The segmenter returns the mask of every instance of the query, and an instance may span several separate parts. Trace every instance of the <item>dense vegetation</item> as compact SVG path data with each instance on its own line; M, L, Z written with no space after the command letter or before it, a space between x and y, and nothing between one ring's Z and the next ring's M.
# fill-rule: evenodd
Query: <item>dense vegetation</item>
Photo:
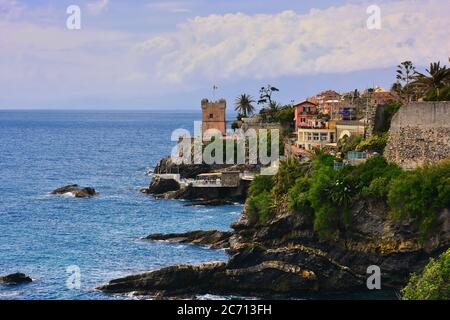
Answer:
M413 171L405 172L391 183L388 193L388 203L392 210L392 217L396 219L401 219L410 218L418 221L423 232L426 233L436 220L436 213L443 208L450 208L450 160L446 160L434 166L427 166L419 168Z
M374 135L364 139L360 136L356 136L346 137L342 139L338 142L338 146L337 151L342 154L342 157L350 151L365 151L369 150L373 152L383 153L383 152L388 140L388 133L382 133L384 134Z
M436 260L432 258L420 276L413 273L406 287L402 291L404 301L405 300L450 300L450 249L447 250Z
M323 238L328 238L345 229L351 224L350 213L351 205L360 200L386 203L391 210L389 218L398 220L413 219L425 234L429 231L441 209L450 207L450 161L445 161L433 166L424 167L413 171L404 172L396 165L388 162L380 156L370 158L363 164L356 166L345 166L340 169L333 169L334 156L318 152L310 162L302 163L291 159L281 163L279 173L273 177L267 176L261 176L254 180L250 189L247 209L250 216L254 221L264 221L281 210L285 210L304 215L313 219L315 231Z

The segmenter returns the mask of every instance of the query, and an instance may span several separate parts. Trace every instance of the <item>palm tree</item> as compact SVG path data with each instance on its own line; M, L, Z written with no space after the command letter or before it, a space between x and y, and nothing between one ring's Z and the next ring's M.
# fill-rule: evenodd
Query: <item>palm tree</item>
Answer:
M439 101L440 97L440 90L450 85L450 70L445 66L441 67L439 62L435 63L431 63L429 69L426 69L427 75L417 72L415 72L414 80L411 84L420 90L422 95L427 96L435 96L435 99Z
M236 98L235 103L235 110L237 111L245 117L254 113L255 111L253 104L255 102L251 96L246 94L241 94L240 96Z

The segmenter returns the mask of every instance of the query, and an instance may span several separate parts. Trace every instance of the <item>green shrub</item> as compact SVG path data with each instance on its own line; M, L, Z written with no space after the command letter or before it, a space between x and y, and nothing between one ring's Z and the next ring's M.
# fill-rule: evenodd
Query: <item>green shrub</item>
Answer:
M272 199L271 194L267 191L263 191L263 192L250 198L247 203L247 211L249 215L254 222L261 221L266 221L270 217L272 206Z
M286 107L282 109L275 114L275 122L279 122L284 126L290 126L293 124L294 120L294 115L295 109L292 107Z
M390 180L386 177L379 177L372 180L372 181L369 186L363 187L362 192L362 196L366 198L372 198L376 200L386 200L390 185Z
M314 210L314 229L318 232L321 237L326 238L332 236L338 228L339 214L338 208L333 201L333 191L335 187L337 172L332 167L324 166L315 171L311 177L310 183L310 187L307 198Z
M435 221L440 210L450 207L450 189L449 185L450 177L450 160L447 160L433 166L427 166L419 168L413 171L405 172L400 175L392 181L388 195L388 204L392 210L391 214L394 219L400 220L410 218L414 219L419 225L424 235L426 235Z
M308 198L308 194L310 186L309 179L305 177L297 179L294 186L289 190L289 209L294 212L308 216L313 216L314 211Z
M329 238L336 233L338 229L337 227L339 219L338 213L336 207L332 206L328 204L324 204L319 208L315 211L314 230L318 232L319 236L323 239Z
M449 249L441 255L437 260L431 259L420 276L412 274L407 286L402 291L404 301L405 300L450 300L450 249Z
M361 141L356 147L356 151L364 151L368 150L382 154L384 150L387 143L388 138L388 134L386 133L387 134L378 135L374 135Z
M386 200L389 191L390 185L392 179L399 176L402 172L401 168L394 164L388 163L384 157L374 157L369 159L363 164L354 168L353 174L357 180L355 188L360 192L361 196L367 199L380 200Z
M337 151L342 153L344 156L347 152L351 151L354 151L359 144L362 140L362 136L356 135L354 136L348 137L346 136L338 141L337 150Z
M260 175L255 177L251 184L249 188L249 195L250 197L258 195L266 191L269 192L271 191L274 185L273 177L268 175Z
M281 161L278 172L274 177L274 193L276 197L281 196L287 193L290 188L294 185L297 179L306 175L308 170L308 164L303 164L293 158L289 158L285 161Z

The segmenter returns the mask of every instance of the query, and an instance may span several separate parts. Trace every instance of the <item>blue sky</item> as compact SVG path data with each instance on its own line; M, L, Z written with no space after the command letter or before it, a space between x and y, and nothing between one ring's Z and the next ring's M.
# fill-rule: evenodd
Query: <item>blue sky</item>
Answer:
M19 109L197 109L203 97L211 98L213 84L219 86L217 96L224 97L231 103L237 95L246 92L256 97L261 86L271 84L279 87L280 91L276 98L282 103L303 99L326 89L332 89L343 92L378 85L388 88L395 79L395 65L404 60L412 60L420 69L430 62L440 60L447 63L450 50L449 20L450 4L447 0L340 1L198 0L177 1L167 0L83 0L58 1L44 0L0 0L0 108ZM76 3L81 9L81 30L70 31L66 27L66 7ZM369 30L366 23L370 15L366 11L371 4L380 7L381 29Z

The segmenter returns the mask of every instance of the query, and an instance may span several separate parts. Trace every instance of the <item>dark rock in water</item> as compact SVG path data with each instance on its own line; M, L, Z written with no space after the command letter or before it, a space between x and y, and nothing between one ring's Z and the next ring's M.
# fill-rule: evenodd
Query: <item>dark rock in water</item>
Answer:
M187 207L192 206L202 205L203 206L215 206L230 205L234 203L232 202L221 199L214 199L210 200L203 200L193 201L190 203L183 205Z
M239 202L244 202L247 195L248 189L250 182L241 180L239 187L198 187L188 186L176 191L168 193L164 195L165 198L174 199L180 199L202 201L207 201L212 200L216 201Z
M32 279L28 276L22 273L15 273L2 277L0 277L0 284L19 284L28 283L32 282Z
M146 193L158 195L166 193L171 191L175 191L180 189L180 186L178 182L172 179L163 179L158 176L155 176L152 180L150 185Z
M68 193L72 193L76 198L81 198L92 197L99 194L95 191L95 189L94 188L86 187L81 187L75 184L74 185L70 185L56 189L49 194L55 195L59 195Z
M143 238L144 240L165 241L179 243L188 243L198 245L206 245L212 248L216 249L229 248L229 239L233 233L229 232L225 232L213 230L211 231L194 231L185 233L173 234L153 234Z
M315 290L316 282L316 277L314 273L300 267L279 261L268 261L248 268L236 269L230 269L226 267L226 263L218 262L205 263L197 266L187 265L181 265L169 267L143 274L124 278L111 281L108 285L103 286L97 289L111 293L124 293L133 291L137 294L144 295L169 296L179 296L189 294L201 294L212 293L232 295L233 294L258 295L281 295L291 293L293 289L297 292Z

